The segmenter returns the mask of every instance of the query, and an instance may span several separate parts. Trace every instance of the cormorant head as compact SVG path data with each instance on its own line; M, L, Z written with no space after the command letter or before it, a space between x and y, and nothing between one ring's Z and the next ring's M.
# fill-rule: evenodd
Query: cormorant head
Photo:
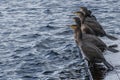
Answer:
M84 13L80 11L75 12L73 13L75 14L81 18L84 17Z
M80 11L87 11L87 7L80 7Z
M84 13L86 15L88 10L87 7L80 7L80 11Z
M79 17L74 17L73 19L77 25L81 25L81 22Z

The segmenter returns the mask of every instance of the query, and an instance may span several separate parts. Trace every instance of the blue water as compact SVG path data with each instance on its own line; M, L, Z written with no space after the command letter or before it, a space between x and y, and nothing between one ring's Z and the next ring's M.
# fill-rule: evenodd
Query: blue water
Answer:
M74 24L73 19L71 18L75 16L71 12L78 11L80 6L85 6L92 10L94 15L96 16L98 20L103 26L103 27L106 31L107 32L116 36L119 36L120 32L120 23L119 25L120 20L119 16L120 12L120 1L118 0L111 0L107 1L101 0L102 1L94 0L61 0L0 0L0 80L61 80L59 79L68 80L73 79L84 80L84 76L85 74L82 65L81 60L78 53L75 42L74 43L73 31L67 26L66 25L70 24Z

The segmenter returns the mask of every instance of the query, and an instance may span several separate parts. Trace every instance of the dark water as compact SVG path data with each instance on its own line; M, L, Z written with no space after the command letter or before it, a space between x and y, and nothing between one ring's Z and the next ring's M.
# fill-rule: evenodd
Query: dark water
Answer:
M94 0L83 0L85 1L77 0L24 0L0 0L0 80L61 80L84 80L85 73L84 72L84 68L82 65L81 59L79 59L79 55L74 41L73 34L72 30L68 27L66 25L74 23L72 19L73 15L72 12L79 10L80 5L81 6L85 6L92 10L94 15L96 16L98 20L103 26L107 32L116 36L119 36L120 32L120 23L119 25L120 20L119 16L120 12L120 1L118 0L106 0L108 1L100 0L102 1ZM116 41L116 43L120 43L119 41ZM108 44L110 44L107 40ZM107 38L102 38L105 39Z

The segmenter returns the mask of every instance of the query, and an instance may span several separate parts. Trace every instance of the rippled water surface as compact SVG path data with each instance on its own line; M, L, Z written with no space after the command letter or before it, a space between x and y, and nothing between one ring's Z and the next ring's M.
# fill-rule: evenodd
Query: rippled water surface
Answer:
M120 1L118 0L100 0L102 1L94 0L0 0L0 80L61 80L59 79L66 80L73 80L71 79L78 80L84 80L84 75L85 75L84 71L76 46L75 41L74 43L73 31L67 26L66 25L74 23L72 19L73 15L72 12L79 10L80 5L81 6L85 6L92 10L94 15L97 17L98 21L102 24L104 29L109 33L113 35L114 35L120 39L120 23L119 25L120 20L119 15L120 17ZM108 45L113 43L113 41L110 42L107 38L103 38ZM114 43L120 43L119 39Z

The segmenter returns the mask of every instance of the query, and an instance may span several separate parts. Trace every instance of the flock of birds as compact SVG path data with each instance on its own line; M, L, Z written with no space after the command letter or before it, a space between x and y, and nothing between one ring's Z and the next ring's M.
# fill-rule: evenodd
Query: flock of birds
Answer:
M120 52L117 50L113 48L117 47L117 45L116 44L108 46L98 37L104 37L104 36L112 40L117 40L117 38L111 35L107 34L100 24L97 20L95 16L93 14L92 16L92 11L89 10L85 7L80 7L80 11L74 12L74 14L78 17L75 17L73 18L75 22L75 24L73 25L69 25L74 31L74 37L75 41L77 44L77 45L82 51L84 55L86 60L88 61L88 65L91 66L92 66L96 63L102 63L106 66L108 70L113 70L114 68L111 64L107 62L103 54L105 50L108 50L115 53L116 52Z

